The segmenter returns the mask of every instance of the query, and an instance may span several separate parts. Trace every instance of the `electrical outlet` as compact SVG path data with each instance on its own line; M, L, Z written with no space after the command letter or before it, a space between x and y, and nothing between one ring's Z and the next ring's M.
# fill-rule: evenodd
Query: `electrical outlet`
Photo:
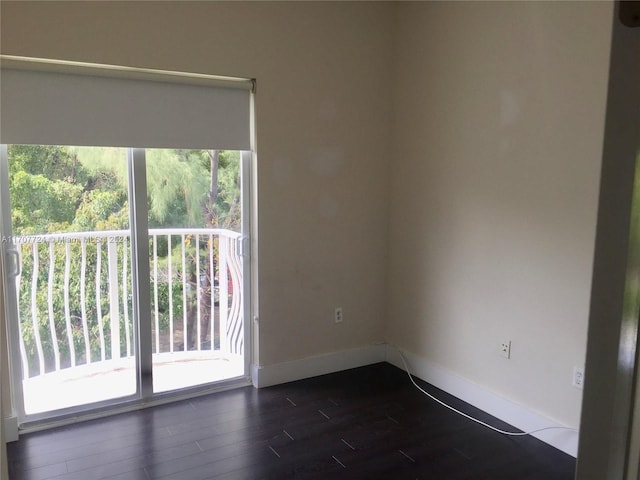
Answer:
M584 368L580 367L574 367L573 370L573 374L572 385L577 388L579 389L583 389L584 383Z
M342 307L336 307L334 311L334 319L335 323L339 323L343 322L343 312Z
M502 342L499 345L499 354L505 358L509 359L511 354L511 340L507 340Z

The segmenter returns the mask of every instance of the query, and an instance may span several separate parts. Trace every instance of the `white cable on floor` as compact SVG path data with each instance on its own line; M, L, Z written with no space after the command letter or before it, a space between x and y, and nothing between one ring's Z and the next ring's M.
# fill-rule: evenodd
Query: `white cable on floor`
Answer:
M472 421L503 435L512 436L525 436L547 430L557 429L568 430L578 432L578 430L570 427L554 426L541 428L525 432L513 432L502 430L484 422L456 409L435 397L426 391L417 384L414 379L407 362L401 350L396 348L404 365L405 370L414 386L420 391L434 401L460 415Z

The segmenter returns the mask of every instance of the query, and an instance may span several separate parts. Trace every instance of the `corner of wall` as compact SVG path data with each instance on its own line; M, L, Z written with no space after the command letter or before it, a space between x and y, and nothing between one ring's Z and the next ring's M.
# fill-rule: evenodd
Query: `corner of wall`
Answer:
M511 401L469 380L440 367L416 355L388 344L385 354L385 358L387 362L405 371L401 355L405 358L412 375L515 427L524 432L530 432L540 429L546 429L531 434L536 438L574 457L577 456L579 430L559 423L524 406Z
M252 365L252 382L255 387L260 388L336 372L368 365L385 361L385 345L371 345L314 356L301 359L264 366Z

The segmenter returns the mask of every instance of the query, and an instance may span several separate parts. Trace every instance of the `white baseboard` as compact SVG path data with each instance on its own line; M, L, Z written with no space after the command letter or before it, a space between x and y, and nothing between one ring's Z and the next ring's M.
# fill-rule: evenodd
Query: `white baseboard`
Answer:
M4 427L4 439L6 443L10 442L17 441L19 437L18 426L18 421L16 416L5 417L3 425Z
M551 419L503 397L481 386L442 368L434 365L419 356L402 351L414 375L428 383L523 431L529 431L545 427L567 427ZM403 370L404 366L396 349L386 344L380 344L340 351L267 366L252 365L252 382L255 387L260 388L364 366L385 361ZM533 436L576 458L578 445L578 433L570 430L548 430L533 434ZM18 441L18 427L17 416L4 418L5 442Z
M531 431L539 428L550 427L568 427L542 415L486 389L481 386L451 372L436 366L416 355L403 351L405 357L413 374L426 382L523 431ZM574 430L554 429L536 433L532 435L550 445L574 457L574 459L577 455L579 433ZM386 361L404 370L401 358L397 350L389 345L387 349Z
M503 397L467 379L432 364L419 356L402 351L414 375L428 383L523 431L529 431L546 427L567 427L551 419ZM351 349L267 366L252 365L252 382L255 387L260 388L358 367L385 361L403 370L405 370L398 352L394 347L384 344ZM555 429L536 433L532 436L576 458L578 445L578 433L570 430Z
M260 388L331 373L381 362L385 362L386 352L386 345L373 345L358 348L330 353L272 365L262 366L252 365L252 381L255 387Z

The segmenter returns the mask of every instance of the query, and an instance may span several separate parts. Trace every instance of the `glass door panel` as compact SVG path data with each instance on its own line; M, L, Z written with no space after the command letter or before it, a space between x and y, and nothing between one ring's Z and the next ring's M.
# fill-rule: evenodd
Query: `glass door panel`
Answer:
M242 238L241 151L146 149L146 171L148 195L149 251L153 372L153 392L165 392L239 377L245 374L244 351Z
M11 352L16 378L20 378L16 394L20 420L31 422L130 400L149 400L155 394L244 377L247 369L244 320L248 306L244 296L249 261L243 256L248 224L242 205L248 203L247 179L242 172L249 160L248 151L186 150L2 145L1 178L3 251L7 262L4 271L7 283ZM133 235L132 219L148 219L148 226L135 222L138 234Z
M12 351L14 361L20 360L22 376L23 415L37 415L130 396L136 394L135 347L131 300L130 238L126 149L78 147L9 145L3 152L4 171L2 188L8 189L11 206L10 215L4 210L3 246L14 262L9 279L12 283L10 306L19 348Z

